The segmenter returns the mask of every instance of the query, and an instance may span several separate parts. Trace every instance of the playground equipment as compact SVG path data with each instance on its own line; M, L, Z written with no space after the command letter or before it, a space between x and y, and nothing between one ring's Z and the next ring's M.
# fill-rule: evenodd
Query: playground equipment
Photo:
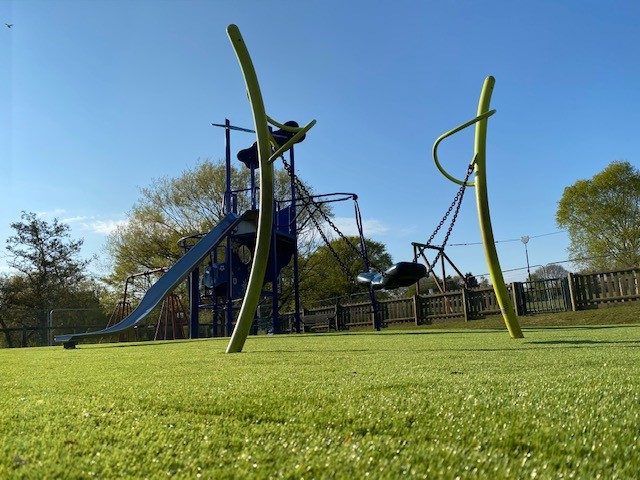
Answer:
M227 348L227 353L240 352L248 335L258 304L268 262L273 220L273 162L309 131L316 124L314 119L302 128L283 125L267 116L256 73L245 44L237 26L231 24L227 29L227 33L236 54L244 78L252 113L255 133L257 137L256 146L258 167L260 168L259 216L254 254L247 286L235 327ZM276 142L268 128L268 123L294 135L281 145Z
M132 306L130 301L126 299L118 301L108 320L106 327L109 327L118 323L131 314L132 310Z
M301 332L301 313L299 293L298 246L298 233L308 227L314 227L347 277L353 281L353 274L334 249L324 229L325 225L362 259L362 268L369 269L371 265L366 246L357 194L349 192L340 192L312 194L295 173L294 145L288 150L288 160L281 156L285 171L289 177L290 197L274 200L274 213L270 254L264 282L271 287L262 291L262 312L270 309L268 331L275 333L282 333L280 314L281 287L280 282L282 269L293 262L292 285L294 305L293 322L286 331ZM194 330L199 323L200 310L212 311L211 336L230 335L238 308L238 301L243 298L250 270L250 264L255 246L255 236L250 234L232 234L212 252L200 282L198 268L190 274L187 288L192 294L190 301L190 317ZM231 181L231 131L256 133L250 129L236 126L226 119L224 124L211 124L225 129L225 169L226 185L224 197L224 213L238 213L239 204L244 203L257 212L257 199L258 189L255 171L258 167L257 147L255 143L250 147L239 151L237 157L250 171L249 187L235 189ZM352 202L359 236L357 245L340 231L326 212L326 205L339 202ZM178 242L185 252L203 235L199 234L183 238ZM293 135L281 130L270 132L278 144L282 144ZM297 129L297 123L290 121L283 124ZM205 288L195 289L188 285L199 285Z
M184 331L186 324L187 313L179 296L174 293L170 293L164 300L162 304L160 314L155 329L154 340L173 340L185 338Z
M487 76L480 97L477 114L475 118L441 135L433 145L433 156L437 167L446 178L461 185L455 214L445 240L445 244L455 222L466 186L476 186L478 215L488 268L505 323L512 338L522 338L522 333L501 272L492 232L488 202L486 176L486 141L488 117L494 114L495 110L489 110L490 99L495 79ZM271 230L270 217L266 217L263 209L266 205L271 209L273 197L273 162L282 152L283 145L277 150L278 145L271 136L267 127L270 123L294 134L293 138L304 135L316 122L310 122L304 129L286 128L266 115L256 74L248 52L238 29L235 25L230 25L227 31L242 70L252 110L257 139L258 164L261 170L261 180L260 219L255 254L249 281L238 321L227 349L227 353L241 351L247 336L258 303L259 289L264 274L270 237L265 233ZM443 140L474 124L476 125L473 159L462 182L451 175L440 165L437 154L438 147ZM417 263L417 255L412 262L400 262L383 272L365 271L357 279L371 289L396 288L413 284L427 274L427 267ZM432 236L440 229L450 212L451 207ZM468 180L474 170L476 175L474 183ZM442 256L444 243L435 260ZM268 201L268 206L263 201L263 194Z
M255 232L233 232L226 240L210 253L209 263L200 281L198 268L190 274L188 283L191 323L194 329L199 325L200 309L212 310L212 336L229 335L232 330L238 308L237 301L243 298L248 281L255 243ZM263 290L261 295L270 297L272 325L273 333L280 333L279 310L279 282L282 269L293 261L293 278L295 303L294 322L296 331L300 329L300 311L298 285L298 273L296 204L297 195L291 171L291 199L274 200L274 214L271 246L265 278L265 283L271 283L270 291ZM258 189L255 171L258 167L256 145L240 151L236 157L250 170L250 183L248 188L234 188L231 179L231 131L237 131L254 133L254 130L233 126L227 118L224 124L212 124L225 129L225 149L226 185L224 197L224 212L238 214L239 195L247 197L256 222L258 217L257 202ZM199 240L203 235L193 235L179 240L179 244L186 253L195 241ZM282 144L293 135L280 129L272 133L276 142ZM294 164L293 144L289 152L290 163ZM284 124L295 128L297 123L290 121ZM197 288L198 284L205 288Z
M491 97L495 82L494 77L488 76L484 82L481 92L477 110L477 117L441 135L433 145L433 157L437 167L444 176L463 188L468 185L476 188L476 203L480 230L482 238L486 261L492 282L505 324L512 338L524 338L517 318L514 307L509 297L502 273L495 245L489 209L486 173L486 140L488 124L488 118L497 111L489 109ZM468 181L468 177L464 180L459 180L447 173L438 160L437 151L439 145L442 141L460 131L475 124L474 155L469 169L473 168L475 172L475 178L473 182Z
M195 268L204 260L210 251L214 248L233 230L255 230L255 225L249 220L249 214L241 216L231 213L225 216L218 224L171 267L166 272L157 282L153 284L144 296L138 306L128 316L118 323L104 329L92 332L87 332L79 334L69 334L56 336L55 341L63 344L64 348L74 348L80 338L93 337L116 334L132 328L137 325L157 307L167 295L173 291L188 275Z
M254 130L231 126L229 121L225 121L227 160L230 156L229 132L233 129L256 133L256 143L238 154L238 158L251 170L252 181L251 196L253 208L238 216L229 178L225 198L225 217L207 235L183 238L185 254L151 287L131 314L118 323L96 332L56 336L55 341L63 343L65 348L74 348L79 338L114 334L132 328L145 318L181 282L189 276L189 289L191 308L190 337L198 337L199 281L199 266L209 255L213 255L206 277L208 285L213 292L226 290L227 329L230 330L233 317L232 300L242 297L242 302L226 352L241 352L252 326L265 281L271 281L275 290L281 266L286 265L294 254L290 248L284 248L284 259L278 260L278 243L290 236L293 217L295 243L295 223L297 202L302 201L311 214L310 220L317 223L314 214L322 212L322 204L337 200L329 195L348 196L354 200L361 245L357 247L339 231L325 214L325 218L335 230L363 259L364 270L356 279L367 286L372 300L375 328L380 329L374 291L380 289L392 289L412 285L432 271L437 261L447 259L444 249L458 214L466 186L475 186L479 221L490 274L507 328L512 337L521 338L522 334L502 276L493 238L488 205L486 178L486 138L488 117L495 113L489 106L494 80L491 76L484 81L476 118L441 135L434 144L433 155L437 167L445 177L461 186L451 206L426 244L414 243L414 258L412 262L399 262L383 272L369 261L366 249L356 194L311 195L293 172L293 145L301 141L315 124L315 119L300 128L296 122L279 123L267 115L253 64L238 28L231 24L226 30L243 74L254 123ZM476 130L473 159L463 181L451 176L440 164L437 154L438 145L446 138L474 124ZM289 206L280 210L278 201L274 199L274 162L289 150L291 164L284 162L292 181L292 198ZM454 214L442 245L434 246L429 244L454 209ZM226 238L225 272L221 272L222 263L215 260L216 249ZM435 248L438 252L434 261L425 265L418 263L419 257L426 260L425 249ZM348 271L337 255L320 226L315 224L343 270ZM273 227L280 217L287 218L281 229ZM234 285L233 278L247 277L237 289ZM260 168L259 187L255 187L255 171ZM233 240L245 250L233 250ZM296 199L295 187L305 195ZM476 172L474 182L468 181L472 172ZM280 129L274 132L269 125ZM196 237L197 243L188 245ZM232 265L240 265L235 272ZM273 303L277 308L277 294ZM256 201L256 189L260 195Z
M295 311L295 330L301 332L297 259L297 222L303 212L308 213L305 221L313 223L331 250L331 245L317 218L321 218L362 257L365 270L370 266L362 229L362 222L356 194L350 193L336 193L312 195L295 173L294 144L301 142L315 121L302 128L292 121L281 124L265 115L263 105L254 105L262 101L253 69L237 29L230 27L228 31L242 67L254 115L255 130L233 126L227 118L224 124L213 124L225 128L226 184L223 221L206 235L200 234L183 238L179 242L185 255L149 289L138 307L127 315L119 315L121 320L100 331L55 337L67 348L73 348L79 338L114 334L136 327L182 280L187 279L190 309L189 337L199 337L199 312L202 307L213 310L215 330L220 313L224 318L225 333L234 332L229 347L230 351L240 348L254 319L256 308L251 305L269 293L272 301L271 313L273 332L278 334L278 277L282 268L293 260ZM235 130L258 134L258 141L248 148L240 151L236 157L252 172L250 188L234 189L231 183L231 148L230 133ZM324 204L353 200L360 237L360 246L356 247L331 221L325 211ZM273 199L273 162L281 157L291 180L291 199ZM242 193L249 194L251 209L238 216L238 196ZM265 154L260 142L262 129L266 129L268 145ZM200 264L208 257L209 263L200 282ZM237 307L236 302L242 298L242 305L236 322ZM260 184L256 186L256 172L260 168ZM271 283L271 291L262 290L265 283ZM200 302L204 296L212 299L208 304ZM205 287L203 296L200 289L201 283ZM267 122L278 129L273 132ZM125 302L127 293L128 282L125 286ZM288 162L283 156L288 151Z
M432 151L434 161L438 169L446 178L461 186L447 212L426 244L413 243L414 251L414 262L402 262L384 272L364 272L357 277L361 283L369 284L376 288L390 288L396 284L404 285L412 281L416 282L433 269L438 259L446 259L453 264L443 252L459 211L466 187L476 187L476 201L480 230L488 269L505 324L512 338L524 338L512 303L506 287L500 266L493 235L488 201L486 171L486 142L488 119L497 111L488 109L495 81L491 75L485 79L481 92L476 117L446 132L436 139ZM474 154L464 179L460 180L450 174L442 167L437 154L439 146L445 139L475 124ZM455 212L442 245L435 247L429 244L455 207ZM427 248L434 248L439 251L433 262L429 263L424 253ZM423 270L410 264L415 264L420 256L427 261L428 267ZM476 176L473 181L468 180L474 171Z
M154 340L183 339L187 315L181 300L179 296L174 293L171 293L163 299L160 309L160 313L154 331ZM146 292L153 284L152 277L161 276L166 272L167 268L157 268L129 275L126 279L122 298L117 304L108 321L107 328L117 324L131 314L132 310L131 298L135 296L136 279L142 279L142 289ZM132 340L126 336L131 331L122 331L119 336L119 341L123 341Z
M125 280L123 292L121 299L116 305L110 317L106 327L112 326L118 323L131 314L132 308L131 297L135 297L135 284L137 279L142 278L144 282L144 286L142 288L146 291L152 285L151 278L153 275L160 274L164 274L167 270L164 268L157 268L129 275Z

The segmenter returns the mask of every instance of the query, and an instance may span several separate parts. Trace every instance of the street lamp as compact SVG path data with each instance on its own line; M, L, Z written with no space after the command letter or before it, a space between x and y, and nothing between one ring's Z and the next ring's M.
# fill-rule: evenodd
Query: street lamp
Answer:
M525 252L527 265L528 281L531 282L531 275L529 261L527 243L529 242L530 238L530 237L526 235L521 237L521 240L525 247Z

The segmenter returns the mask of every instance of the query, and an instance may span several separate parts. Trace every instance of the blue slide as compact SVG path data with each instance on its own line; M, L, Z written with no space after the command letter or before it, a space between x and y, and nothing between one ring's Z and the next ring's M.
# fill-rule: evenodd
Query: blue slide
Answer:
M198 264L204 260L210 251L214 248L244 220L247 215L239 216L230 212L220 222L182 257L149 289L133 312L117 324L101 330L90 332L55 336L55 341L63 344L65 348L74 348L78 339L120 333L133 327L139 323L173 290L177 287Z

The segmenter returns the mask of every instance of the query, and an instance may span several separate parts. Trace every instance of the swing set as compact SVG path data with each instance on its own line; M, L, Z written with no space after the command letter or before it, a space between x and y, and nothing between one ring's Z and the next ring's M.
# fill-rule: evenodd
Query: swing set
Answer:
M363 239L360 250L349 242L363 256L365 269L356 279L372 291L380 289L393 289L414 284L432 272L438 260L451 262L444 249L455 223L466 188L475 186L478 218L488 269L505 324L512 338L523 338L522 333L503 278L495 246L489 211L486 175L486 140L488 119L496 110L489 110L491 96L495 81L490 75L484 82L475 118L446 132L437 139L433 146L433 158L437 168L446 178L461 186L452 204L426 243L413 243L414 257L412 262L399 262L382 272L373 268L369 261ZM273 224L273 162L309 131L316 124L315 119L302 127L281 124L267 115L254 66L238 27L230 24L227 33L242 71L253 117L258 164L261 171L260 180L260 205L255 247L250 275L240 311L233 333L227 348L227 353L240 352L249 333L258 304L267 264ZM475 124L474 155L463 180L454 177L443 168L438 157L438 146L447 138ZM276 142L267 125L272 125L292 134L291 138L283 143ZM453 211L452 219L442 244L437 246L430 244ZM425 254L426 250L437 250L436 258L429 263ZM419 258L425 260L427 265L418 263ZM344 264L340 263L342 270L348 270ZM360 219L357 225L360 231L362 223ZM470 181L471 173L475 173L474 180ZM360 211L356 206L357 219ZM306 195L309 201L314 196ZM329 243L323 233L323 240ZM336 251L331 251L337 259ZM314 214L308 217L314 220Z

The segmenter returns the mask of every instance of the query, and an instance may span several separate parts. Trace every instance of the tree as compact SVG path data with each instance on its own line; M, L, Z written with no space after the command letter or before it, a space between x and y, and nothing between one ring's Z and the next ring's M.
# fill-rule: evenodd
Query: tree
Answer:
M10 347L12 343L6 328L24 325L45 327L48 311L55 308L83 308L92 307L99 308L97 285L86 277L86 269L90 261L79 258L83 240L73 240L70 235L70 227L54 218L51 223L40 218L34 213L22 211L21 220L10 225L16 233L7 239L6 248L10 256L8 263L18 273L0 278L0 325L5 331L6 342Z
M551 279L566 278L569 272L565 268L560 265L556 264L548 264L548 265L537 268L531 275L532 280L544 280Z
M476 288L480 285L476 277L470 272L469 272L465 274L466 284L468 288Z
M320 246L310 255L302 259L301 278L301 296L303 305L308 305L321 300L337 297L342 297L368 291L364 287L355 282L356 276L364 270L362 257L350 247L345 240L338 238L330 242L331 249L325 245ZM385 244L369 239L365 239L366 245L371 263L383 271L392 265L391 256L387 253ZM349 241L355 246L359 247L359 237L353 236L348 236ZM349 272L345 272L331 250L332 249Z
M223 162L203 161L195 167L184 171L180 176L173 178L164 177L156 180L149 186L141 189L141 195L129 213L127 223L119 228L108 238L107 247L113 262L113 271L106 281L114 285L122 283L126 277L132 273L172 265L183 253L177 243L181 237L209 231L224 217L225 167ZM290 197L290 178L284 170L277 170L275 174L274 197L280 199ZM250 183L250 169L232 167L231 174L232 185L239 190L248 188ZM237 197L237 206L239 213L251 207L251 201L248 192L238 192Z
M438 277L438 283L430 273L429 275L419 280L420 291L422 294L435 293L439 293L442 286L442 279ZM445 280L446 291L457 291L462 289L465 283L459 275L446 275ZM470 272L469 272L464 275L467 288L475 288L486 285L479 283L476 277ZM406 291L405 296L413 296L416 292L415 286L411 286Z
M8 347L13 347L13 341L8 329L12 325L13 315L8 314L10 306L9 295L8 277L2 276L0 279L0 327L4 333L5 337L5 342Z
M25 278L29 292L30 301L35 308L50 308L54 303L54 299L63 295L68 290L73 290L86 276L85 270L90 261L79 258L84 239L74 240L70 238L70 227L54 218L50 224L31 212L22 212L21 221L12 223L11 227L16 233L8 238L6 248L10 255L9 266L16 269Z
M570 239L569 251L572 259L586 269L598 270L630 267L640 265L640 171L626 161L614 161L590 180L580 180L565 189L559 202L556 217L557 224L568 231Z

